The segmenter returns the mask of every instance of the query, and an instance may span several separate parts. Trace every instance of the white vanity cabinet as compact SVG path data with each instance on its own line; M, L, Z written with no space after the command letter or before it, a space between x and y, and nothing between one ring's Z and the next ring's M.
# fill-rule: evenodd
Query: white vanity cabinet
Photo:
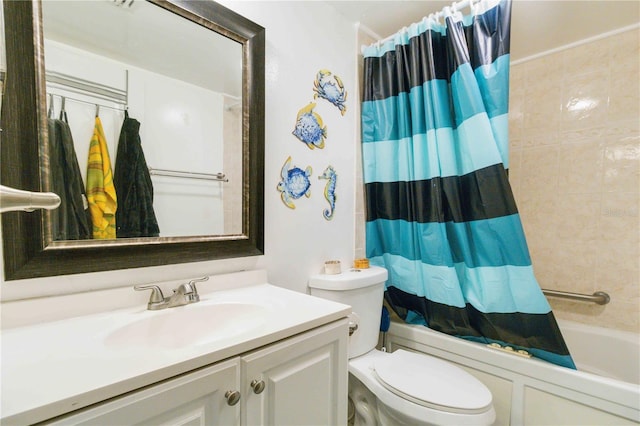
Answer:
M347 419L348 340L347 319L321 327L250 353L241 358L241 373L242 393L244 402L241 406L241 423L248 426L259 425L346 425Z
M221 362L161 382L45 423L52 425L131 425L135 424L158 425L333 425L347 424L347 319L342 319ZM240 400L234 404L234 392L239 392Z
M229 406L225 393L239 389L240 358L236 357L160 383L96 405L43 424L60 426L67 425L84 425L107 426L143 424L148 425L213 425L236 425L240 423L240 404Z

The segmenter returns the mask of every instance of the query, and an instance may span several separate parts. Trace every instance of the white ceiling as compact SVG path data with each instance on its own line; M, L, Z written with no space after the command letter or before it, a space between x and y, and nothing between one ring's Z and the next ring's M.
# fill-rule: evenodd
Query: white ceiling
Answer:
M234 61L216 61L215 49L221 49L214 40L213 33L143 1L135 1L132 8L116 7L113 1L44 1L45 36L122 61L146 68L220 92L239 96L241 84L238 80L226 80L222 75L241 76L241 50L236 43L219 36L235 53ZM640 22L640 0L513 0L512 15L511 58L515 60ZM429 14L450 5L450 1L430 0L392 0L380 1L334 0L326 2L351 21L359 22L381 37L390 35ZM197 73L187 74L196 68L182 66L198 61ZM233 67L233 73L223 73L224 67ZM167 39L167 28L171 28L171 35Z
M635 24L640 23L640 0L512 0L511 57L516 60L604 33ZM403 0L369 1L337 0L327 2L349 20L360 23L382 37L392 35L403 27L421 20L424 16L450 5L452 1L426 0ZM463 13L468 13L469 9L465 9Z

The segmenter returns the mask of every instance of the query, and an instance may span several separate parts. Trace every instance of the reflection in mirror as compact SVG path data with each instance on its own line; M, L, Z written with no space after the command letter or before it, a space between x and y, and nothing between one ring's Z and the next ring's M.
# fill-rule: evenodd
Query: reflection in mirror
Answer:
M235 234L242 234L242 44L146 1L124 2L102 1L46 1L42 4L46 86L49 117L56 120L57 131L49 131L53 187L66 192L66 206L51 214L54 240L109 237L95 231L83 237L83 227L95 228L110 218L109 208L118 205L114 219L118 237L168 237ZM95 168L106 167L104 156L109 157L115 180L114 188L104 187L106 206L97 213L73 212L74 206L88 204L80 190L85 189L88 199L100 201L101 186L95 183ZM89 169L90 141L95 133L97 108L104 135L103 163L96 163L95 152ZM68 169L73 157L77 158L77 172ZM134 149L136 133L141 142L141 150ZM65 150L62 161L56 162L57 151ZM68 124L70 132L59 131Z
M68 2L30 0L2 2L5 29L6 63L1 115L0 180L3 185L29 191L48 192L56 185L53 151L57 143L49 135L49 122L66 115L79 178L75 182L86 191L87 169L105 174L104 168L94 167L89 152L98 113L118 186L118 165L122 159L120 130L127 121L125 111L133 121L126 138L141 141L147 177L130 182L152 180L154 191L153 211L159 230L151 232L98 240L58 232L61 226L49 212L8 212L1 215L5 281L21 279L262 255L264 246L264 104L265 28L212 1L161 0ZM78 211L85 212L85 203L81 199ZM99 139L93 149L100 151ZM161 174L150 174L149 167ZM118 199L118 207L127 204Z

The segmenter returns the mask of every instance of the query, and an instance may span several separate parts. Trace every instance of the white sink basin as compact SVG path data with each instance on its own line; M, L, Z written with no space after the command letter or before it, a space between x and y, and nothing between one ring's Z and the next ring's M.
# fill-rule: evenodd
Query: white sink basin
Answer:
M107 336L104 345L114 347L150 347L179 348L196 345L201 345L238 336L262 326L269 310L265 307L257 304L235 303L208 303L202 305L196 304L173 308L155 312L151 311L145 312L146 317L135 321L117 329Z

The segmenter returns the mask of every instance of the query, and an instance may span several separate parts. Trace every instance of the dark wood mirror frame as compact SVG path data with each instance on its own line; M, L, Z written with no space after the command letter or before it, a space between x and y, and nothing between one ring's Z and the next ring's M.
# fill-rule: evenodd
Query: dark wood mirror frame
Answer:
M265 32L264 28L212 1L152 0L155 4L196 23L241 43L243 48L243 230L241 235L181 237L138 238L119 240L96 240L56 242L52 240L47 211L23 212L2 213L2 228L5 280L11 280L192 262L259 255L264 252L264 104ZM50 191L47 151L46 90L45 83L41 5L39 0L28 1L3 1L4 9L7 69L5 76L2 105L0 151L0 178L3 185L31 191Z

